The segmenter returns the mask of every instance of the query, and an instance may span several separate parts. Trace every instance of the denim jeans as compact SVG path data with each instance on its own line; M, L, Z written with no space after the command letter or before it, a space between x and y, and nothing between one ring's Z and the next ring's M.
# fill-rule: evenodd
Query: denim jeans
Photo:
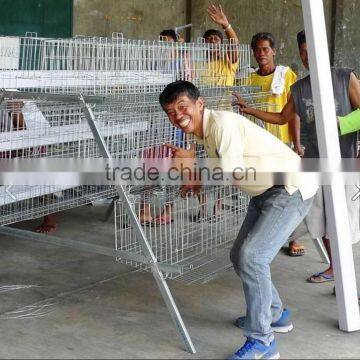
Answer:
M251 199L246 216L239 233L230 253L230 257L236 272L242 280L247 308L244 332L246 337L258 339L267 345L275 338L271 328L271 323L280 319L283 308L279 295L271 280L270 265L276 255L292 233L309 211L312 204L313 198L304 201L299 191L291 195L282 186L271 188L264 193Z

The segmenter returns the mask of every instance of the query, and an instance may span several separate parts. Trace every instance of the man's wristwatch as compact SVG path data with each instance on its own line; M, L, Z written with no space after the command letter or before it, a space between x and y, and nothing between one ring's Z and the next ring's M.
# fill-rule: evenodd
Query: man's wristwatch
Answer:
M232 27L230 23L229 22L228 26L224 27L223 30L226 31L230 29Z

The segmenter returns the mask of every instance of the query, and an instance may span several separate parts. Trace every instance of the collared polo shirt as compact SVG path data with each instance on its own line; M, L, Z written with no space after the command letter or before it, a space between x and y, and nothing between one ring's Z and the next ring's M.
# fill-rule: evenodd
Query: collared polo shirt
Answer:
M254 169L259 176L260 180L253 179L250 181L234 182L243 191L253 196L260 195L275 185L279 185L273 174L277 172L281 172L292 173L285 180L284 184L285 188L290 195L299 190L304 200L308 199L315 195L318 187L315 181L309 181L298 172L301 167L301 161L300 157L282 142L268 132L246 118L238 114L231 112L205 109L203 116L203 139L197 138L198 142L203 144L207 153L210 158L219 158L224 173L231 174L238 169ZM263 179L260 174L267 174Z

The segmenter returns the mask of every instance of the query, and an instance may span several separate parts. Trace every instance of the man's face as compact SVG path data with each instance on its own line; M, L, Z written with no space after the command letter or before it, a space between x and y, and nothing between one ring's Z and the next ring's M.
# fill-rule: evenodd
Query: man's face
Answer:
M178 97L174 102L165 106L164 110L168 117L171 123L178 128L189 134L194 133L198 133L199 129L202 130L202 117L204 106L204 101L201 97L196 101L189 98L187 95L183 94Z
M161 36L161 40L166 42L170 42L173 43L174 41L173 37L169 36Z
M274 57L276 53L276 50L272 48L271 47L269 40L259 40L256 44L255 48L253 50L254 56L260 68L266 66L275 64L274 63Z
M304 43L299 46L299 51L300 57L304 66L307 70L309 70L308 53L307 49L307 45L308 44Z
M209 55L211 60L217 59L220 58L220 52L219 50L220 46L217 46L222 44L222 42L221 38L217 35L213 34L215 35L211 35L205 38L205 43L209 44L213 44L215 48L210 51Z
M214 35L207 36L205 39L205 43L216 44L220 44L222 43L221 39L218 35L212 34Z

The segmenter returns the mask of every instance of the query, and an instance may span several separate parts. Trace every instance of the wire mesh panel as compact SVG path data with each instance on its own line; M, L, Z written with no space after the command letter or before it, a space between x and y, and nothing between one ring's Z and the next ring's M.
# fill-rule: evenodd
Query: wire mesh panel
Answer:
M79 103L73 100L66 102L40 100L34 92L32 100L27 99L5 100L0 107L0 159L31 158L98 158L102 156ZM91 105L98 126L111 156L116 159L127 158L133 159L160 158L170 155L164 150L163 143L168 142L178 146L187 146L192 140L186 137L182 132L171 125L158 103L159 92L147 93L122 93L115 96L108 96L100 102ZM0 190L0 202L2 217L1 224L6 224L62 210L90 202L96 198L96 190L101 197L114 196L117 191L113 188L93 187L80 191L72 191L68 188L61 189L47 186L23 187L9 189L3 186ZM249 102L259 106L262 94L245 93L254 89L239 87L231 88L202 88L208 107L233 111L231 92L240 91ZM199 149L198 156L205 156L204 151ZM51 195L59 192L63 195L66 189L66 196ZM70 196L74 196L73 205ZM33 197L40 201L32 201ZM78 200L83 195L83 200ZM88 195L91 188L91 196Z
M156 221L147 223L144 227L145 234L158 261L170 265L182 265L182 274L168 274L172 278L176 278L190 282L209 280L210 271L215 276L217 272L223 270L229 266L228 254L223 266L219 266L219 262L224 254L223 250L229 247L233 242L243 221L249 198L238 190L232 187L207 187L196 197L181 198L178 187L160 187L130 196L139 218L141 218L144 211L153 218L159 217L165 212L171 213L166 224L156 223ZM125 210L122 202L116 202L115 207L115 246L117 250L141 254L142 250ZM144 270L148 269L143 264L134 262L124 261L124 262ZM196 275L190 274L197 269Z
M44 93L103 96L100 100L89 103L97 127L112 158L151 159L168 157L169 153L162 147L165 142L186 148L193 140L171 125L158 102L159 96L166 84L177 79L189 80L199 86L208 108L230 111L240 111L233 104L232 92L239 92L250 105L261 109L266 107L266 93L261 93L259 88L247 86L250 69L250 49L249 45L191 43L185 44L150 41L129 40L117 35L111 39L97 38L49 39L33 37L18 38L18 51L8 51L8 43L0 38L0 54L12 64L0 72L0 88L22 91L15 99L4 97L0 107L0 159L33 158L100 158L102 154L84 113L82 104L76 97L64 99L60 97L47 99L37 94ZM155 217L166 209L171 211L172 223L146 227L145 231L155 255L159 261L170 265L179 264L183 265L182 278L188 282L209 278L230 263L219 259L225 248L233 241L242 221L249 198L230 187L205 188L197 199L181 199L178 187L150 187L128 186L129 195L137 212L150 209ZM39 186L0 186L0 225L7 224L44 215L82 205L98 199L117 195L116 188L107 186ZM117 202L116 207L116 249L138 253L140 249L133 230L130 226L122 202ZM199 157L207 156L199 145L196 152ZM251 119L261 125L257 119Z
M14 64L10 67L4 65L0 75L0 88L33 91L71 93L96 94L104 94L126 92L129 86L142 86L150 91L155 86L164 85L178 79L191 81L198 86L225 86L234 85L236 78L236 85L246 85L250 69L250 50L248 45L228 44L182 43L171 43L160 41L129 40L117 37L111 39L103 38L50 39L33 37L15 38L18 42L18 51L14 52L5 38L0 38L0 54L3 53L4 62Z
M128 40L117 34L110 39L79 37L71 39L51 39L34 37L14 38L0 38L0 89L4 89L0 95L0 160L53 158L60 159L94 159L103 157L115 159L136 159L144 163L149 159L163 159L171 155L163 143L167 143L186 148L195 140L170 124L158 101L160 93L168 83L177 80L191 81L199 87L207 108L240 112L233 104L232 92L238 92L251 106L261 109L268 109L266 93L262 93L259 88L248 86L250 70L250 46L227 43L216 45L202 42L183 44L160 41ZM195 351L163 276L191 283L208 281L230 266L228 251L244 219L249 200L247 196L232 186L205 186L197 196L182 198L179 186L136 186L132 183L122 187L96 185L68 186L64 185L0 186L0 226L38 217L83 205L105 198L114 198L115 220L115 249L62 239L69 246L111 256L118 255L118 260L142 270L151 270L182 338L190 352ZM59 238L36 235L35 239L59 244ZM203 147L197 143L196 157L207 157ZM264 126L258 119L250 118L259 125Z
M0 186L0 225L6 225L26 220L32 219L89 204L97 200L116 196L118 193L113 187L105 186L80 186L73 188L66 186L47 186L43 185L33 186L16 185L14 186Z

